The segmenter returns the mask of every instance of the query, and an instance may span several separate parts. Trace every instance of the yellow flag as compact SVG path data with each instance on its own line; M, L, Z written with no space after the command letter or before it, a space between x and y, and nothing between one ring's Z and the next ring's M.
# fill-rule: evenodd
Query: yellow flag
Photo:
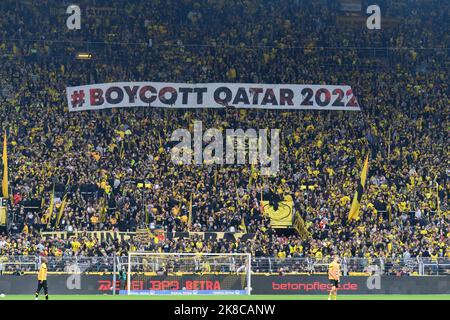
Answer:
M54 204L54 193L55 187L53 184L53 189L51 197L50 202L49 212L47 216L47 225L49 225L52 217L53 216Z
M107 206L107 202L105 197L104 195L100 201L100 211L99 213L101 222L105 222L106 220Z
M124 144L123 140L122 140L120 153L120 157L123 161L125 153Z
M58 216L56 225L58 228L61 219L64 212L65 207L67 202L67 198L68 194L66 193L64 196L60 207Z
M388 219L389 223L391 223L392 217L392 207L390 203L388 203L386 207L386 208L388 215Z
M305 223L303 219L299 213L297 211L294 217L294 222L293 227L297 232L301 239L307 239L311 237L311 233L308 231Z
M161 133L158 133L159 141L159 147L162 148L163 148L163 143L162 138L160 134Z
M439 185L436 181L436 210L440 217L442 212L440 207L439 190Z
M248 188L250 188L255 178L256 180L257 176L257 172L253 163L251 165L251 170L249 176Z
M2 193L4 198L8 198L9 196L8 183L8 164L7 145L7 141L6 130L4 134L3 153L3 170L2 189Z
M261 201L262 213L270 218L270 223L273 228L287 228L292 226L293 222L293 212L294 204L292 196L288 195L284 197L283 201L279 201L277 206L275 208L274 204L269 201Z
M235 187L236 197L237 203L240 207L241 203L239 197L237 185L236 179L234 181Z
M188 226L188 230L190 230L192 221L192 210L193 198L193 194L191 194L191 196L189 204L189 209Z
M368 171L368 164L369 156L367 153L365 160L363 168L361 174L360 182L358 184L357 189L354 196L350 211L348 218L348 220L357 219L359 216L359 212L361 199L364 191L365 182L367 177Z
M242 229L244 233L247 233L247 230L244 217L242 217L240 228Z

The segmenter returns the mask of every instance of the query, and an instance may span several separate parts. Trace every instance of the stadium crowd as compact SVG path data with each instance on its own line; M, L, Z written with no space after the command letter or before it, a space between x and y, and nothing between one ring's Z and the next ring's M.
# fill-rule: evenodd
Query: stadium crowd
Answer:
M68 31L65 26L64 7L51 0L38 7L31 0L15 1L5 0L0 3L0 106L1 128L7 131L11 198L10 230L0 238L0 255L87 256L121 254L138 249L167 252L252 252L255 256L324 258L335 252L347 257L450 257L450 229L448 213L449 170L448 166L449 100L448 57L449 2L435 0L388 12L393 20L380 31L345 25L335 1L190 0L176 1L134 1L124 6L118 1L94 1L96 7L117 8L117 12L104 16L86 15L80 31ZM361 112L284 111L223 109L171 110L144 108L68 113L65 91L66 86L116 81L221 82L347 84L352 86L362 108ZM246 165L176 165L170 159L170 135L177 128L192 128L194 120L201 120L204 128L281 128L280 169L275 177L263 177ZM141 227L149 230L254 233L254 239L246 241L186 239L175 240L154 235L149 241L102 241L89 236L74 236L66 240L40 235L46 231L135 231ZM261 210L259 203L261 194L292 195L296 212L301 214L311 235L307 238L277 233ZM370 154L368 182L362 198L360 220L349 222L347 218L366 152ZM92 51L95 59L85 61L74 59L75 52ZM53 215L48 218L54 199Z

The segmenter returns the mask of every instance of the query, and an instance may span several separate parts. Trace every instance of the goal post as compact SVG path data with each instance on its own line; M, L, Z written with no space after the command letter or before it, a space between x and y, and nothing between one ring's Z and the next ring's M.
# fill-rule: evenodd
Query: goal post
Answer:
M138 252L130 252L128 258L126 290L120 290L119 294L136 295L239 295L251 295L251 254L245 253L164 253Z

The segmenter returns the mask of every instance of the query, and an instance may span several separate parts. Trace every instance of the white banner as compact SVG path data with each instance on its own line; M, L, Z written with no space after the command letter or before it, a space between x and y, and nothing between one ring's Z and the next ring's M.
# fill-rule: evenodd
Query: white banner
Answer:
M350 86L342 85L305 85L283 84L250 84L228 83L192 84L184 83L139 82L122 82L118 83L111 83L80 86L67 88L67 95L69 111L99 110L100 109L122 107L157 107L180 108L222 108L227 107L289 110L294 109L339 110L346 110L359 111L360 108Z

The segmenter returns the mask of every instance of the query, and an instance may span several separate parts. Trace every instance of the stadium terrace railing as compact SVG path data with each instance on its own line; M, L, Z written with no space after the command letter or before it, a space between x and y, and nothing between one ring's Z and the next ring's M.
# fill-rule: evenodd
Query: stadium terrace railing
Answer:
M341 261L342 270L344 275L372 274L377 273L384 275L450 275L450 258L426 258L416 257L414 258L404 258L390 259L374 258L370 259L364 258L343 258ZM252 273L281 274L323 274L327 273L330 258L284 258L262 257L252 257ZM63 257L48 257L48 270L51 272L74 272L74 270L78 270L83 273L97 273L114 272L114 270L118 270L117 266L127 266L128 256L122 256L118 257L110 256L98 256L94 257L74 256L65 256ZM20 274L30 272L37 272L40 261L40 256L0 256L0 273L13 273Z

